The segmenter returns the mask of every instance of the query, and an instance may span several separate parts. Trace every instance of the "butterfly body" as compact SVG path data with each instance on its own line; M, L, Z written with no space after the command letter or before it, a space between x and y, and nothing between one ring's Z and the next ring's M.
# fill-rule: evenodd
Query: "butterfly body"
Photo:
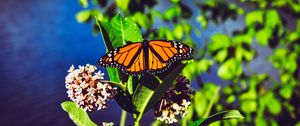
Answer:
M120 69L127 74L132 75L140 75L144 73L148 73L153 74L160 73L164 71L174 62L180 60L184 60L191 59L195 51L190 47L177 41L152 40L151 41L145 40L143 42L139 42L128 44L110 51L101 58L97 63L102 67L115 67Z

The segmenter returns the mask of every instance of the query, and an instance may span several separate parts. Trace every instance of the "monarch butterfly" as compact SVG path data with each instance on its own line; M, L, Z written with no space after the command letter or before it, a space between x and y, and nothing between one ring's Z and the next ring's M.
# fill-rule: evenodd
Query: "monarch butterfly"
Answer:
M190 47L177 41L153 40L149 41L145 40L142 42L131 43L115 49L110 51L101 58L98 62L99 66L104 67L115 67L121 69L124 73L135 76L140 75L146 72L152 74L160 73L164 71L175 61L191 59L195 51Z

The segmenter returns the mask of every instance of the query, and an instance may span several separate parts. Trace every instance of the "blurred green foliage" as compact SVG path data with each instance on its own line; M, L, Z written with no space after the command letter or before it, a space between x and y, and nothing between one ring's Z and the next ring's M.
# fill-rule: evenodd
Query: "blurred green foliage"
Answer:
M208 114L230 109L240 109L246 120L230 120L211 124L216 126L221 125L229 126L234 125L255 125L259 126L270 125L274 126L281 125L287 125L291 126L300 124L300 105L299 101L300 97L300 54L300 0L242 0L233 2L229 2L224 0L196 0L188 4L179 0L171 0L167 2L152 0L143 1L137 0L78 0L83 9L77 13L76 18L79 23L91 23L93 26L93 31L94 35L98 34L100 30L96 23L90 20L97 16L99 21L107 21L113 17L116 13L120 13L138 24L142 31L144 37L151 39L176 39L193 47L196 51L194 62L189 63L185 68L182 73L190 79L197 83L200 88L197 92L192 105L189 109L189 113L180 122L181 125L187 125L200 118L204 118L209 116ZM225 27L228 21L235 22L243 22L241 26L237 29L229 30L225 29L225 33L216 33L211 36L204 42L204 47L199 47L199 38L195 37L191 38L192 34L196 34L201 37L208 37L201 34L211 26L220 27ZM224 84L216 96L215 94L220 84L213 82L202 82L200 74L208 74L216 70L217 76L222 79ZM250 65L255 62L264 63L258 67L263 68L254 70ZM161 5L163 9L158 11L155 7ZM265 71L265 68L270 68L272 73ZM196 6L197 10L192 10L191 6ZM192 22L200 23L196 27ZM270 50L266 55L263 50ZM158 125L162 123L156 122L152 125ZM128 26L129 30L136 26ZM155 26L159 22L162 26Z

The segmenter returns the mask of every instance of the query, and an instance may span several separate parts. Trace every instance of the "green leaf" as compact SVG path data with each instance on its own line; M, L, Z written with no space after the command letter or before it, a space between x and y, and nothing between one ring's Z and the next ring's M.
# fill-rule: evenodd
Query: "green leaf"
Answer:
M218 76L222 78L223 79L228 80L226 79L231 79L233 78L241 75L243 71L242 67L241 62L233 58L232 58L228 60L219 67L218 72Z
M95 16L96 17L95 20L96 23L101 32L102 37L105 43L105 44L107 51L110 50L114 49L113 48L113 47L107 32L101 23L99 23L99 19L100 21L99 17ZM119 70L115 68L109 67L106 68L110 79L110 81L117 82L117 83L121 82L119 75Z
M254 100L244 100L246 101L242 101L241 104L241 110L244 112L248 113L255 112L257 110L257 106L258 106L256 101Z
M289 73L293 73L297 68L297 56L298 54L294 52L292 53L290 53L287 58L286 61L285 65L284 63L284 67Z
M197 64L197 61L193 61L195 62L192 62L186 65L187 66L183 69L182 74L190 80L192 80L195 78L193 77L199 74L198 71L199 68Z
M113 47L114 48L119 47L126 44L127 41L134 42L139 42L143 41L143 40L140 29L139 28L135 22L134 22L129 18L124 18L122 17L118 14L108 22L101 22L101 23L104 27L107 33Z
M165 126L163 125L164 123L163 122L158 120L154 120L151 124L151 126Z
M266 26L271 28L275 28L276 25L280 25L281 24L281 20L279 15L276 10L271 9L273 10L268 10L266 14L266 23L265 21Z
M176 25L173 32L175 36L176 39L178 40L182 39L184 33L183 32L183 27L179 24L177 25Z
M193 105L195 105L194 108L195 106L195 110L197 114L199 117L203 117L204 114L207 106L208 106L208 101L205 97L202 91L197 91L195 95L193 101L194 99Z
M226 48L228 48L230 46L231 42L230 37L224 34L222 34L216 33L218 34L214 34L211 38L211 42L208 46L208 50L215 51L219 49Z
M244 93L243 93L239 96L241 100L255 100L257 98L257 94L256 89L252 89L252 87L250 90Z
M193 26L188 22L187 21L183 21L182 20L181 25L183 32L187 37L190 36L190 35L192 31Z
M213 7L217 6L217 4L224 3L224 1L222 0L203 0L203 2L202 0L203 4L208 6Z
M198 17L197 15L196 21L200 23L201 23L201 27L204 29L206 29L208 22L205 16L201 15L199 15Z
M227 49L222 49L217 52L217 53L214 57L215 60L219 62L223 62L226 58L228 54L228 53Z
M278 48L274 50L274 55L270 57L270 59L275 68L281 68L285 66L287 54L288 54L288 49L286 48ZM284 66L281 65L285 64L284 65Z
M290 74L286 73L285 74L281 74L280 79L282 84L286 85L287 84L288 84L291 77L290 78Z
M237 8L237 13L241 15L243 15L245 12L246 11L242 8Z
M278 126L277 121L273 119L271 119L271 126Z
M171 3L177 4L180 0L170 0Z
M229 86L225 86L223 89L223 93L227 95L229 95L233 93L233 88L232 88Z
M79 0L79 3L82 7L87 8L88 6L88 0Z
M196 76L202 73L207 72L212 65L213 65L213 61L208 59L201 59L203 60L195 61L191 62L187 64L185 68L183 69L182 74L188 78L189 80L193 80L195 76Z
M236 35L234 36L232 41L234 42L232 43L239 44L243 43L247 44L251 44L252 42L252 36L248 34L244 34L242 35Z
M271 113L275 115L279 114L279 113L281 110L281 102L280 104L279 100L276 99L273 92L268 92L266 96L263 97L264 103L265 101L266 106Z
M201 119L194 122L189 126L206 126L217 121L232 119L242 119L244 118L240 113L238 110L226 110L228 111L224 111L211 116L210 117Z
M165 27L161 27L158 31L158 35L160 39L162 39L173 40L174 38L173 33L169 28Z
M144 78L145 80L146 81L141 80L141 84L139 84L135 92L134 93L133 99L133 103L135 106L138 113L135 113L139 116L135 119L140 120L144 112L148 110L153 107L158 100L160 100L161 96L173 85L173 82L176 78L181 72L185 65L181 64L172 70L172 72L165 77L162 81L163 82L149 81L151 78L151 77ZM149 87L149 85L152 86L158 85L158 87ZM154 78L156 77L153 77L151 74L152 78Z
M263 16L264 12L261 10L257 10L247 13L245 20L246 22L246 26L249 27L249 26L254 24L257 23L263 23Z
M181 10L179 6L175 6L168 8L165 13L164 18L167 20L171 20L172 18L180 16Z
M293 42L297 40L298 38L299 40L300 34L299 36L300 31L299 33L297 32L290 32L292 33L288 34L288 40L291 42Z
M295 126L300 126L300 121L298 121Z
M78 108L74 102L68 101L64 101L66 102L61 103L61 106L65 112L66 111L69 115L69 116L73 121L76 125L81 126L97 126L89 117L87 113L88 112L86 112L80 108Z
M244 59L248 61L251 61L253 58L255 54L255 51L252 49L251 48L249 49L246 48L241 45L240 45L236 47L235 56L238 61L242 61Z
M133 22L134 21L142 27L146 29L149 29L150 28L152 24L152 20L147 17L147 15L140 12L138 12L134 13L134 15L132 17Z
M204 117L208 117L213 106L219 99L219 95L220 87L218 86L216 90L215 89L215 93L214 91L210 96L212 98L209 98L209 103L206 109L206 111L204 115Z
M208 112L209 106L209 102L214 103L212 102L220 100L216 96L217 92L218 94L219 87L216 86L216 84L208 82L209 83L205 83L203 87L200 91L197 91L193 99L194 107L196 112L198 116L198 117L202 117L206 116L207 117L209 115L204 115L210 113Z
M267 123L265 119L261 117L256 117L255 120L255 125L258 126L267 126Z
M293 73L297 68L297 53L295 52L290 53L288 49L284 48L279 48L274 51L274 55L270 57L270 59L273 64L275 68L282 69L286 71L288 72L286 73Z
M231 104L235 101L236 97L234 95L230 95L226 100L227 103L230 104Z
M155 20L155 18L162 19L164 18L164 14L161 12L157 10L151 9L150 12L152 19L153 20Z
M256 38L258 42L261 46L265 46L268 45L269 38L272 36L272 32L271 29L267 28L265 28L261 30L256 33Z
M288 100L289 99L291 98L293 91L293 87L289 85L284 85L282 88L281 87L279 92L282 97Z
M136 110L142 114L142 111L143 113L145 109L150 100L154 93L154 90L151 89L147 87L142 85L143 84L139 84L133 97L133 103L136 107Z
M133 80L132 76L129 76L127 83L127 89L130 95L133 94Z
M81 10L83 11L79 11L76 15L76 19L78 23L83 23L88 21L91 17L91 11L89 10Z
M289 1L281 0L275 0L271 2L273 6L280 7L281 7L285 6L288 2Z
M109 76L110 80L111 81L119 83L121 82L119 75L119 70L116 68L108 67L106 68Z
M116 4L118 8L119 7L122 11L126 11L130 2L130 0L116 0Z
M197 64L199 69L199 73L206 72L207 72L209 68L213 65L213 61L209 59L203 59L197 62Z

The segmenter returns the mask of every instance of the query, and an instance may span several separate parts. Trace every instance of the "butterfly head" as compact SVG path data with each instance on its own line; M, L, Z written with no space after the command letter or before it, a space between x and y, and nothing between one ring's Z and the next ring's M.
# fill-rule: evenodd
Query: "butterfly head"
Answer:
M146 36L143 41L144 42L149 42L150 41Z

